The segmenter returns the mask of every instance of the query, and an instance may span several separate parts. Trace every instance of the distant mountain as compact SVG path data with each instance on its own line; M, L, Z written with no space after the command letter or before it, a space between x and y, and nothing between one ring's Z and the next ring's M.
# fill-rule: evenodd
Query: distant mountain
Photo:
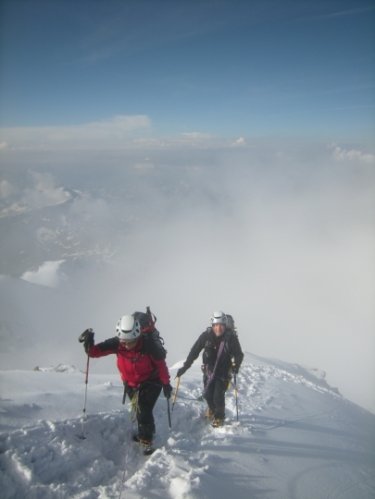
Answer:
M78 191L66 190L67 197L65 202L44 205L40 207L15 213L9 213L0 217L0 231L3 235L2 242L2 248L0 256L0 274L18 277L27 271L35 270L46 261L67 260L74 260L86 258L100 258L111 252L110 244L99 237L95 238L92 237L95 226L94 214L92 217L78 209L81 203L84 211L85 201L85 195ZM98 237L100 232L98 227Z
M61 363L56 366L50 366L46 367L36 366L33 371L44 372L50 372L71 373L80 371L75 367L75 366L67 364L61 364Z

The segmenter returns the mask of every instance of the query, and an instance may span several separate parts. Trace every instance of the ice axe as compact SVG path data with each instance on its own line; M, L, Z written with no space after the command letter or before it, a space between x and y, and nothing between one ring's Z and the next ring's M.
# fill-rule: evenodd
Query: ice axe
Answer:
M177 377L177 382L175 392L173 398L171 411L172 413L176 402L178 392L180 383L180 377Z
M235 395L236 411L236 418L237 422L239 420L238 407L238 397L237 380L237 376L235 371L233 374L233 379L234 383L233 383Z

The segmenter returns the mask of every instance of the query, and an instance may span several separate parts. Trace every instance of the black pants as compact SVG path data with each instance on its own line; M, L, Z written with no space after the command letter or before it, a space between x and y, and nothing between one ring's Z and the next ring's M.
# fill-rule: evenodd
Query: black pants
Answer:
M126 391L131 399L135 396L138 396L137 412L138 434L139 438L151 441L155 432L155 426L153 413L153 409L162 389L162 385L160 381L156 380L157 381L147 381L141 384L137 392L130 388Z
M220 419L225 419L225 394L228 384L228 380L221 378L215 378L207 385L208 376L204 376L203 382L205 387L204 396L207 402L209 408L215 418Z

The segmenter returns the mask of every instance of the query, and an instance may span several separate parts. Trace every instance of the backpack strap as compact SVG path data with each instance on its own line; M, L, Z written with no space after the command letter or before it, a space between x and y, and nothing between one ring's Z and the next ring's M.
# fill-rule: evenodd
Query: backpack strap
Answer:
M204 395L205 395L209 386L210 385L214 378L217 367L223 351L224 351L224 347L226 342L223 338L219 346L215 363L213 370L208 376L204 389Z

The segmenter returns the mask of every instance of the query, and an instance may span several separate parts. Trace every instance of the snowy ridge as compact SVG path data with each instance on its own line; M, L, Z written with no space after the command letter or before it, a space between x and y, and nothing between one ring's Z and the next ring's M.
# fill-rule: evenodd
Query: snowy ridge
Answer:
M198 365L194 365L181 379L179 395L172 416L173 431L168 430L165 399L161 396L155 409L157 432L155 444L158 448L152 456L145 458L131 438L134 427L127 406L121 407L122 387L116 376L93 375L89 381L87 420L80 418L83 392L83 375L79 373L32 372L27 374L33 393L26 392L20 372L2 372L1 376L6 388L1 399L0 478L3 499L30 497L34 499L65 498L83 499L168 497L173 498L287 498L296 499L327 498L370 499L375 495L374 462L375 416L344 399L322 379L298 366L267 360L246 353L244 364L238 377L240 420L236 423L234 390L230 387L227 394L227 419L225 427L212 429L204 418L205 403L197 400L201 393L201 374ZM51 414L51 404L59 415L52 420L45 417Z
M68 373L77 372L78 370L75 366L67 364L63 364L61 363L56 366L52 366L44 367L36 366L33 371L50 372L62 372L60 373L66 372Z

